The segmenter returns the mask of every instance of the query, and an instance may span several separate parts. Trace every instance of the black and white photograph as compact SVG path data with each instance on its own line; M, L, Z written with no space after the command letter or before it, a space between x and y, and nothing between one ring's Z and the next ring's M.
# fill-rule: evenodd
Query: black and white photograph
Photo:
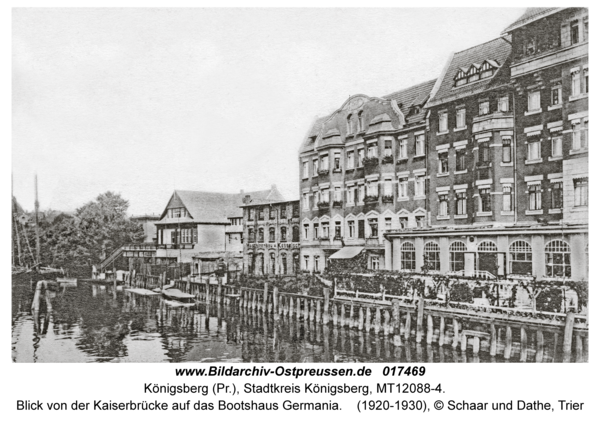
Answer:
M428 363L589 363L589 149L588 9L583 7L507 7L503 8L366 8L275 9L147 8L12 8L11 257L11 364L24 363L330 363L417 365Z

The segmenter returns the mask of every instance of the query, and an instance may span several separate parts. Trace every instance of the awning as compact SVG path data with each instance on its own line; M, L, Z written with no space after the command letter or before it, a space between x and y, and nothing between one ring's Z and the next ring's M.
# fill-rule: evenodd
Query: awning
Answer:
M357 246L353 247L344 247L333 254L328 258L332 259L350 259L355 257L363 251L364 247L360 247Z

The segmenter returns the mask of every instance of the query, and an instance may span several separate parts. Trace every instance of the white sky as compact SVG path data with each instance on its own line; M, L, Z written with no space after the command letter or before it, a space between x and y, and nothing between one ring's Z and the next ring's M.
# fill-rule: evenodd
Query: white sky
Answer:
M266 189L275 183L287 198L298 197L298 174L297 151L314 118L336 110L349 96L358 93L379 96L437 77L452 51L459 51L494 38L525 10L516 8L488 9L59 9L13 9L13 108L12 163L15 196L26 209L33 209L34 173L38 173L41 207L70 211L108 190L119 192L130 201L130 213L160 213L174 189L232 192Z

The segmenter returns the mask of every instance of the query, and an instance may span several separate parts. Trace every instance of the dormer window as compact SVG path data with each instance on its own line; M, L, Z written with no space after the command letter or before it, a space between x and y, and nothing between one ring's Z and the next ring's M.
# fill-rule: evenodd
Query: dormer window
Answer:
M351 114L347 116L347 132L349 135L353 133L352 115Z
M481 71L481 76L482 80L484 78L491 77L493 73L494 69L489 62L485 62L481 68L480 73Z
M480 79L479 69L474 66L471 66L467 75L468 76L467 81L470 83L476 81Z
M457 73L454 79L455 81L455 87L461 86L470 83L478 81L482 79L488 78L493 76L495 69L499 67L495 61L491 60L486 60L480 65L476 64L472 64L469 68L461 68Z
M361 132L365 130L364 117L364 112L362 111L361 110L358 114L359 123L359 127Z

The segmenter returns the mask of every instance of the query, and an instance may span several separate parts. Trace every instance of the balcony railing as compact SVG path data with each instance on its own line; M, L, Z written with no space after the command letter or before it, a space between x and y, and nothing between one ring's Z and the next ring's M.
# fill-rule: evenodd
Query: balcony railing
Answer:
M393 195L386 195L382 196L382 202L385 203L393 203L394 199L393 200Z
M342 208L343 205L342 201L333 201L332 206L335 208Z
M323 170L318 170L318 175L321 176L325 176L329 175L329 169L321 169Z
M317 207L320 209L328 209L329 207L329 202L326 202L322 201L324 202L319 202L317 203Z
M159 244L158 246L157 244L157 249L194 249L195 244Z
M382 160L382 164L392 164L394 163L394 159L393 156L389 155L385 156L384 156Z
M379 201L379 197L378 196L370 195L371 196L367 195L369 196L365 196L364 201L364 203L368 203L370 204L375 203Z
M477 168L477 180L486 180L491 178L491 168L486 166L487 167L481 167Z

